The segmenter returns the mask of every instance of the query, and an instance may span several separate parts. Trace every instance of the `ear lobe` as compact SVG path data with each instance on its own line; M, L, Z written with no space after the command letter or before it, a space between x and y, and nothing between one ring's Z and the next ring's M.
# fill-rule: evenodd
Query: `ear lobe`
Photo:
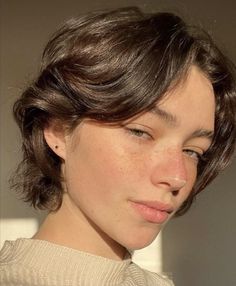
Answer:
M66 147L65 132L65 128L61 122L60 121L52 120L51 120L48 125L48 126L45 127L44 132L44 137L46 142L52 151L61 158L65 160L66 154Z

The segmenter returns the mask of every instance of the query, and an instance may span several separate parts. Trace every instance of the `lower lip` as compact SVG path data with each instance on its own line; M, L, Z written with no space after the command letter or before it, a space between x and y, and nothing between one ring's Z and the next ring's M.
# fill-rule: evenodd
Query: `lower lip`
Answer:
M163 211L152 208L140 203L131 202L132 207L147 221L153 223L161 224L167 221L169 214L165 211Z

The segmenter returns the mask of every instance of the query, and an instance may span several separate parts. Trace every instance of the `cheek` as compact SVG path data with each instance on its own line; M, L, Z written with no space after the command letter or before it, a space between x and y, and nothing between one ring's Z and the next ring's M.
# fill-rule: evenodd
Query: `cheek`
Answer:
M76 150L68 156L66 164L66 178L69 191L78 197L86 195L87 198L92 197L98 201L102 198L105 203L113 193L116 192L119 187L122 183L126 175L129 174L129 165L123 153L119 150L110 147L105 149L97 144L96 146L82 145Z
M144 178L147 172L147 164L144 163L149 161L145 159L145 155L137 151L137 152L131 148L124 142L121 140L117 140L115 143L112 139L111 142L106 142L98 147L97 145L95 150L94 147L83 152L83 161L87 160L86 161L86 165L91 172L98 177L98 179L112 185L115 188L129 183L136 182L138 178Z

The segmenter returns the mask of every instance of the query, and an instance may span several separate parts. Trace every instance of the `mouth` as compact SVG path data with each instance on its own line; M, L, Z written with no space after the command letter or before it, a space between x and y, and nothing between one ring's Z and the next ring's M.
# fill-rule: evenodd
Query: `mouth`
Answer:
M132 207L136 212L140 216L145 220L152 223L161 224L165 223L169 218L171 214L174 210L172 206L170 205L155 201L130 201Z

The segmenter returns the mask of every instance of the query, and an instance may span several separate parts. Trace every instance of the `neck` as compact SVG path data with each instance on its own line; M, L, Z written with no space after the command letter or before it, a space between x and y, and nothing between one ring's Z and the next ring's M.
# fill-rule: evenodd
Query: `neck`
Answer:
M64 196L62 205L58 211L49 213L45 220L33 238L38 239L49 241L53 243L69 247L78 250L94 254L100 256L115 260L123 260L127 251L125 248L109 237L103 232L80 211L77 206L74 205L66 193Z

